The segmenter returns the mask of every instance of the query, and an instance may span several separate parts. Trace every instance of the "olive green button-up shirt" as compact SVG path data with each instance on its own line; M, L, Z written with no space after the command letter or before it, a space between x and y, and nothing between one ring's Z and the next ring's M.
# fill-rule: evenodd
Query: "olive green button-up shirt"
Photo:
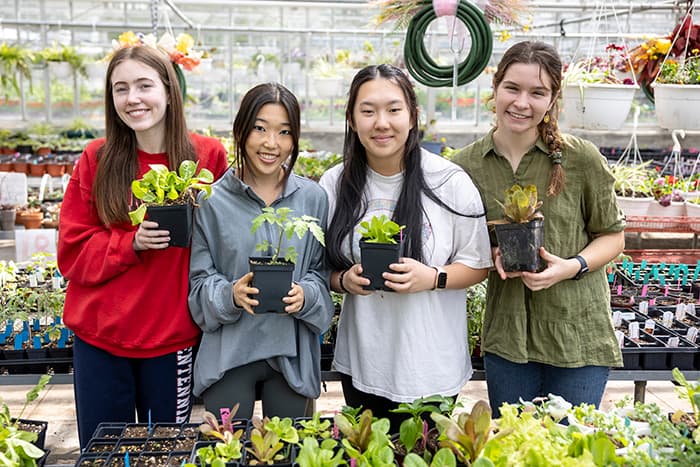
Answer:
M605 272L603 268L585 274L579 281L565 280L547 289L533 292L524 285L520 278L501 280L495 270L489 273L487 301L482 338L482 350L517 363L536 362L571 368L589 365L622 366L622 358L611 320L610 295ZM496 152L492 132L460 151L453 160L467 171L481 192L489 221L502 218L502 209L495 200L503 202L506 190L516 183L523 186L534 184L543 203L541 210L545 220L544 245L546 250L562 258L569 258L579 253L596 235L624 231L624 217L616 202L613 187L613 179L604 158L592 143L570 135L564 135L564 147L562 151L562 164L566 177L565 187L559 196L546 196L551 168L547 147L541 139L524 155L515 173L507 159Z

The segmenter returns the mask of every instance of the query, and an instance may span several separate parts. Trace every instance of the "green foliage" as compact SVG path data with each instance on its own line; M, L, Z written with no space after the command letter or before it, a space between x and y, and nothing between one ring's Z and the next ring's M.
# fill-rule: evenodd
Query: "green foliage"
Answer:
M590 452L595 466L604 466L623 465L622 458L618 457L615 452L615 446L605 432L599 431L594 433L584 434L578 432L572 434L573 442L569 445L567 455L573 458L583 457L586 452Z
M657 83L668 84L674 84L695 85L700 84L700 56L694 55L679 61L670 58L665 61L661 67L657 79Z
M515 184L505 192L505 203L500 203L497 199L496 201L503 209L505 223L526 223L531 221L536 218L542 216L538 211L542 204L542 201L538 201L537 189L535 185L528 185L523 188L519 184Z
M205 191L205 198L211 195L211 184L214 178L212 172L203 167L196 175L198 162L186 160L180 164L178 171L170 170L163 164L151 164L149 169L141 179L133 180L131 188L135 197L144 202L139 208L128 213L133 225L140 224L144 219L148 205L161 205L195 203L195 191L200 190Z
M700 420L700 379L695 382L688 382L682 372L677 368L673 368L672 373L674 379L678 385L675 389L680 399L688 400L693 411L696 421Z
M441 413L449 416L452 412L455 406L454 402L452 398L436 395L417 399L410 403L400 403L397 409L393 409L391 412L409 414L411 417L401 422L399 433L399 441L404 447L408 454L417 448L422 451L425 449L427 440L427 423L423 420L422 415L428 413Z
M327 419L322 421L320 412L315 412L310 420L302 420L298 422L300 426L297 430L299 438L303 440L309 437L320 439L326 439L331 437L332 433L331 421Z
M631 197L652 197L650 180L655 174L649 167L651 160L640 164L631 165L615 164L609 168L614 178L614 183L613 185L615 192L618 196Z
M486 300L487 280L485 280L466 289L467 295L466 306L468 333L469 355L473 354L474 348L480 339L483 325L483 321L486 308Z
M45 387L51 379L51 375L42 375L36 385L27 392L24 405L17 417L11 417L8 406L3 402L0 412L0 465L7 466L32 467L37 465L36 460L43 456L44 452L33 444L37 439L37 434L23 431L18 429L17 424L28 404L36 400L39 394Z
M53 45L42 50L37 54L36 59L47 62L68 62L73 70L81 74L84 78L88 78L85 60L86 62L86 56L78 52L73 46L63 45L60 46L55 43Z
M352 413L347 412L335 415L334 420L339 430L345 436L341 442L348 456L353 459L357 467L389 467L394 466L394 457L393 446L388 435L390 424L389 420L385 418L373 422L372 410L367 409L360 414L359 419L354 417Z
M395 244L397 243L394 237L398 235L406 226L400 226L395 222L389 219L386 215L382 214L380 217L374 216L368 221L361 222L359 232L363 240L369 243L384 243Z
M440 446L449 448L453 451L459 461L468 465L479 457L491 433L491 409L487 402L480 400L473 407L471 412L464 412L459 414L456 420L439 413L432 413L431 417L436 423L441 433Z
M213 445L206 446L198 449L197 452L201 465L209 465L212 467L225 467L226 462L236 461L242 458L242 445L239 438L233 436L231 432L226 432L224 438L223 442L217 442Z
M287 261L295 263L298 255L295 248L291 246L282 251L282 243L284 236L290 241L295 234L301 240L309 230L313 236L321 245L325 246L325 236L317 218L311 216L305 215L298 217L291 217L292 209L285 207L276 209L272 207L264 207L262 213L252 220L251 233L255 233L264 223L268 223L277 231L278 237L276 244L266 240L256 245L256 251L260 251L265 252L272 248L272 262L277 261L279 257L283 257Z
M225 442L227 438L227 433L229 433L235 438L240 439L244 433L242 428L234 432L233 427L231 422L234 418L240 404L236 403L229 412L229 416L225 423L219 424L215 415L209 411L205 411L203 415L203 423L199 426L199 430L206 439L217 438Z
M325 155L320 155L317 153L310 153L309 155L301 154L298 157L294 165L294 173L308 178L314 180L318 181L325 171L339 163L342 159L342 155L334 153L328 153Z
M448 448L441 448L434 456L429 464L421 457L414 453L410 453L405 457L403 465L406 467L456 467L456 459L454 453Z
M324 439L320 445L316 439L312 437L305 437L296 458L296 463L301 467L336 467L342 465L346 465L346 461L343 459L344 449L340 449L336 450L337 445L337 441L332 439Z
M0 85L4 91L6 99L8 96L8 92L11 87L18 96L22 94L17 79L17 74L19 74L31 83L31 70L30 66L34 59L33 54L29 50L17 45L10 45L3 41L0 45Z

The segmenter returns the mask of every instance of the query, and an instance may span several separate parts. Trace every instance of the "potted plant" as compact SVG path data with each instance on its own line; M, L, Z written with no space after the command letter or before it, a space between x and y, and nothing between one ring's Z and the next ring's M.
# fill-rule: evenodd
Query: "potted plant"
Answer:
M629 112L635 93L639 86L630 78L620 79L619 74L624 71L628 59L625 47L611 43L606 46L607 57L596 57L580 60L568 66L564 74L564 81L562 89L566 123L569 127L602 130L610 130L619 129L625 121Z
M421 147L435 154L440 155L445 144L445 138L438 138L435 119L431 119L428 123L420 126L421 140Z
M139 225L147 215L149 220L157 222L160 228L170 232L170 246L187 247L191 240L193 207L196 206L196 192L201 189L205 194L205 199L211 195L211 184L214 178L212 172L203 167L197 174L197 162L185 160L180 165L177 171L170 170L163 164L151 164L149 169L142 178L132 181L132 191L135 197L144 202L139 207L128 213L133 225Z
M367 290L380 290L391 291L384 284L383 272L390 272L389 265L393 263L398 263L401 255L403 246L402 237L402 232L405 226L400 226L383 214L379 217L374 216L368 221L361 222L359 231L360 237L360 247L363 276L370 279L370 285L363 287Z
M538 211L542 204L538 197L536 185L528 185L524 188L515 183L511 188L506 190L505 203L496 202L503 208L504 219L489 222L494 228L500 251L503 269L507 272L527 271L534 272L542 271L545 265L540 255L540 248L544 246L544 220L542 214Z
M276 234L276 240L271 241L267 239L257 244L255 251L263 252L270 256L255 256L249 257L250 272L254 272L253 285L260 290L256 298L260 304L254 308L258 311L282 312L286 306L282 300L290 291L297 254L295 246L290 246L283 250L282 243L285 237L289 242L295 234L300 241L309 231L321 245L325 246L325 236L317 218L308 215L296 216L291 216L293 211L286 207L277 208L265 207L262 213L252 220L250 230L253 235L263 224L268 223Z
M47 424L43 422L21 419L22 414L29 403L37 399L39 393L51 379L51 375L43 375L32 389L26 395L24 405L17 418L10 417L8 406L3 402L0 414L0 458L4 465L30 466L36 466L38 460L46 456L43 450Z
M78 53L75 47L67 45L59 45L55 44L42 50L38 54L37 58L47 63L49 68L56 77L60 79L66 79L70 77L73 72L77 72L85 78L87 78L86 57L82 54Z
M653 200L649 180L651 176L652 172L649 168L651 161L647 161L641 164L616 164L610 167L611 172L614 178L614 188L618 205L622 209L626 216L647 216L649 206Z
M332 98L342 94L342 86L343 82L342 67L336 63L332 63L324 57L319 57L314 63L311 70L315 85L314 86L317 95L322 98Z
M18 97L22 94L17 79L17 75L19 74L31 83L31 64L34 58L32 53L18 45L10 45L3 41L0 45L0 86L4 91L5 97L7 100L9 89L13 89Z

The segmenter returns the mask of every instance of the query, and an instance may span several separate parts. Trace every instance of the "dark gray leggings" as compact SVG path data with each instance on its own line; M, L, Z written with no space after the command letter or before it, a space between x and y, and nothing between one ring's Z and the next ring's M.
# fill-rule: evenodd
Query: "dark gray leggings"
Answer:
M271 367L265 360L244 365L227 371L221 379L206 390L202 395L206 410L214 414L219 418L220 408L231 408L237 402L241 403L235 417L238 418L251 418L253 414L255 399L262 399L263 416L296 417L306 416L307 398L299 394L289 387L283 375Z

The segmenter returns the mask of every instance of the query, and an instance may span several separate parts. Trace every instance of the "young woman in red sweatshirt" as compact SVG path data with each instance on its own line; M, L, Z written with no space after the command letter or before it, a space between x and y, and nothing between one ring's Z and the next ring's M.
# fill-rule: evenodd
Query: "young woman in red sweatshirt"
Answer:
M181 92L175 71L167 56L149 45L121 48L114 53L107 70L105 92L105 136L88 144L78 163L67 189L62 206L58 251L59 269L69 281L64 310L64 322L75 334L74 349L75 393L80 445L84 448L99 422L133 422L137 412L139 421L179 422L188 420L191 407L193 348L198 342L201 332L191 319L187 303L190 248L168 247L169 231L158 229L158 223L147 221L134 228L129 221L128 212L132 207L131 182L145 173L151 164L162 164L176 169L182 160L197 160L199 168L209 168L217 180L227 169L226 151L217 140L189 133L186 126Z

